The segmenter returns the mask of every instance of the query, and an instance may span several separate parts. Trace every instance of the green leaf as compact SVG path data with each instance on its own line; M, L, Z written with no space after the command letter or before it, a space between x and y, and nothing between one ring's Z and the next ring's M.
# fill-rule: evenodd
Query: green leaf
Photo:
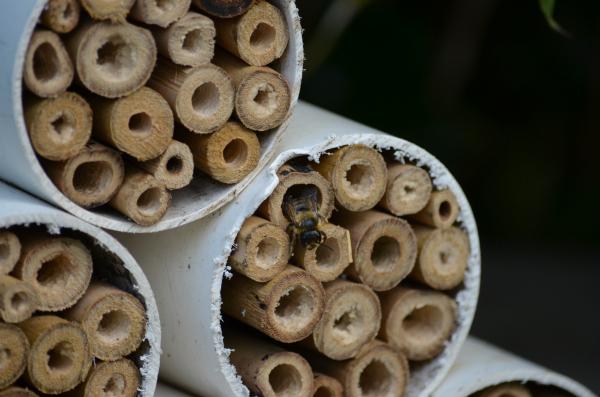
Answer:
M548 24L551 28L557 32L566 36L570 36L570 34L560 26L554 17L555 0L539 0L539 4L543 14Z

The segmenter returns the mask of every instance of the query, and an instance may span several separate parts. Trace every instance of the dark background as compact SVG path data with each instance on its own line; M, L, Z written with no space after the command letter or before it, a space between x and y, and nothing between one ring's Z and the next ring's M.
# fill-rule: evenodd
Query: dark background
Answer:
M556 18L570 34L568 38L549 29L535 1L465 0L394 1L390 0L346 0L328 1L298 0L305 30L306 68L301 99L419 144L444 162L462 185L477 217L483 253L483 274L480 304L472 333L572 377L600 393L600 239L598 232L600 221L600 167L596 166L600 141L600 2L596 0L557 0Z

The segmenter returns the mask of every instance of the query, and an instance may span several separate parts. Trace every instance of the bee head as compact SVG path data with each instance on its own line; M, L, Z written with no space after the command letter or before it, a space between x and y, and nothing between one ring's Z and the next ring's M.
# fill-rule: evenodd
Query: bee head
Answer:
M324 235L317 230L310 230L301 233L300 238L301 243L309 250L315 249L324 239Z
M316 221L314 218L304 218L300 223L299 227L305 230L310 231L315 229L316 227L317 222Z

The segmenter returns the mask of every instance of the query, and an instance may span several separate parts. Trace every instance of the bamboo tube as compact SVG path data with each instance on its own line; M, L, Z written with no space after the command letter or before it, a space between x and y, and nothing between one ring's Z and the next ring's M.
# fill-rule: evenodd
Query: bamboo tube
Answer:
M195 166L216 180L226 184L233 184L241 181L256 168L260 159L260 143L255 133L236 122L230 121L217 131L211 134L195 134L184 132L179 136L182 141L188 144L193 154Z
M283 211L284 201L288 193L293 194L299 190L303 189L307 186L315 187L318 191L318 209L319 215L322 219L327 220L331 217L334 207L334 194L331 186L328 181L317 172L309 168L303 169L287 164L281 167L278 171L278 175L279 183L268 198L261 205L258 211L263 217L280 226L286 228L290 223Z
M199 66L210 63L214 54L215 38L216 32L213 21L208 16L193 12L189 12L180 19L165 29L156 28L152 29L159 53L165 57L169 58L173 63L186 66Z
M74 29L79 22L80 16L80 5L78 0L49 0L47 5L41 15L40 20L41 24L57 33L68 33Z
M336 215L335 219L339 225L348 229L351 237L354 262L346 269L346 273L354 280L362 282L378 292L390 289L399 284L413 269L417 254L417 241L410 225L402 219L374 210L361 213L345 212Z
M33 391L26 388L18 387L10 387L10 388L0 391L0 397L38 397L38 395Z
M56 161L64 161L74 156L81 151L90 138L92 132L93 114L91 108L84 98L73 92L65 92L54 98L42 99L31 97L27 97L24 103L24 114L30 141L37 154L46 159Z
M306 342L330 359L339 360L345 360L356 356L364 345L374 340L379 331L381 320L381 309L378 297L371 289L364 285L341 280L337 280L325 285L325 306L322 318L316 325L312 335Z
M314 168L322 174L332 185L337 202L346 209L354 212L365 211L374 207L381 199L385 193L387 180L387 170L385 162L381 154L376 150L364 145L350 145L337 149L333 153L322 155L318 164L314 164Z
M21 322L31 317L38 307L39 303L38 298L33 288L27 283L8 275L0 275L0 318L7 323L16 323Z
M190 7L191 3L191 0L137 0L132 8L128 17L146 24L157 25L164 29L184 16Z
M92 282L86 293L77 304L65 313L65 318L80 323L88 336L91 354L101 360L108 361L114 361L135 351L143 341L146 324L146 316L144 308L137 298L132 295L107 284L99 282Z
M265 397L278 397L282 396L297 397L310 397L313 387L313 372L307 361L297 353L286 351L272 344L260 339L250 337L241 332L226 332L225 341L228 347L232 348L230 359L235 366L238 374L252 392Z
M450 337L455 327L457 306L455 302L443 293L404 288L399 288L379 294L383 313L383 320L379 336L392 346L406 355L409 360L418 361L428 360L439 354Z
M70 37L67 43L67 48L75 64L79 80L90 91L103 97L116 98L131 94L141 88L149 79L156 61L157 53L156 46L151 33L147 30L128 23L119 23L83 21Z
M156 180L153 176L141 170L131 167L126 167L124 182L110 202L111 206L122 214L128 217L138 224L144 226L152 225L158 222L164 215L170 206L171 200L171 195L166 189L164 185Z
M206 13L210 14L210 15L222 18L230 18L238 16L245 13L253 4L255 0L193 0L194 5Z
M45 311L61 311L75 304L85 292L90 282L93 268L91 255L88 249L79 240L63 237L53 237L42 235L27 234L21 237L22 243L22 255L14 270L14 276L31 285L38 297L38 310Z
M59 36L54 32L47 30L36 30L31 37L25 57L23 72L23 77L25 85L31 92L40 97L55 97L66 91L73 79L74 75L73 65L65 48Z
M173 137L174 125L174 116L166 100L157 92L147 87L143 87L134 93L118 99L109 99L98 97L93 97L90 102L94 110L94 129L93 134L96 139L109 144L140 161L144 161L156 158L165 152Z
M11 273L15 266L21 255L21 244L19 239L13 232L6 230L0 230L0 276Z
M344 395L343 387L340 382L336 379L332 377L322 374L317 373L314 377L313 384L313 388L312 397L343 397Z
M304 268L307 272L317 279L322 282L332 281L342 274L352 261L352 250L349 231L345 229L329 223L320 226L320 231L326 235L325 241L318 245L316 249L308 250L302 243L298 242L296 244L292 261L300 267Z
M521 384L517 383L508 383L490 387L480 392L476 393L475 397L532 397L532 394L527 387Z
M463 281L470 253L468 237L465 232L455 227L447 229L436 229L420 225L413 225L413 229L417 238L418 248L417 261L410 277L435 289L442 290L449 290L455 288Z
M353 359L340 362L323 358L316 358L310 362L315 369L337 379L342 384L346 397L371 397L404 396L409 376L409 367L406 358L400 353L382 342L375 340L362 347L358 355Z
M280 10L265 0L258 0L246 13L238 17L225 19L215 19L215 25L217 33L217 43L222 47L248 64L255 66L264 66L281 57L286 49L289 39L288 30L284 16Z
M223 312L259 330L277 341L288 343L299 341L309 336L322 315L324 307L324 291L320 283L306 272L293 266L287 266L284 270L267 283L258 283L238 274L223 283Z
M164 184L167 189L180 189L190 184L193 178L194 166L194 161L192 153L189 147L185 144L175 140L172 140L165 152L158 157L154 159L143 162L139 162L137 165L149 173L160 183Z
M91 17L97 20L110 20L114 22L121 22L125 21L126 17L136 0L79 0L84 8Z
M396 163L388 166L388 176L386 192L379 204L382 207L397 216L404 216L410 214L414 214L422 210L427 204L431 195L432 187L432 183L427 171L419 167L409 164Z
M230 256L228 262L234 270L255 281L260 282L266 282L270 280L283 270L287 265L290 254L290 244L288 235L283 229L257 216L251 216L245 220L236 238L234 250Z
M175 115L176 119L188 129L199 134L206 134L216 131L224 125L232 114L234 105L234 89L231 79L224 70L212 64L207 64L192 68L185 68L175 64L161 57L158 62L148 86L159 92L169 103Z
M460 209L456 198L453 192L445 188L445 190L443 190L432 192L429 201L423 210L413 215L408 216L410 219L425 225L440 228L447 228L453 225L459 215Z
M75 156L64 162L47 162L45 168L49 176L60 191L75 203L86 208L93 208L107 203L116 193L123 182L124 176L124 164L120 153L105 146L97 143L91 143Z
M235 89L235 111L238 118L246 127L256 131L266 131L280 126L288 114L291 104L291 94L289 86L281 74L270 68L266 67L249 66L237 58L224 51L217 51L213 63L223 68L231 76Z
M80 326L56 316L38 316L27 320L18 325L23 331L27 337L31 346L25 379L41 392L47 394L58 394L66 392L74 388L85 379L92 363L86 334Z
M95 365L90 371L89 375L85 381L72 391L67 394L70 397L134 397L138 395L138 390L141 384L140 372L135 364L130 359L118 359L120 360L109 362L102 362Z
M29 343L26 336L18 327L13 325L0 323L0 390L4 389L12 385L25 371L27 364L27 360L29 353ZM0 396L4 396L1 391Z

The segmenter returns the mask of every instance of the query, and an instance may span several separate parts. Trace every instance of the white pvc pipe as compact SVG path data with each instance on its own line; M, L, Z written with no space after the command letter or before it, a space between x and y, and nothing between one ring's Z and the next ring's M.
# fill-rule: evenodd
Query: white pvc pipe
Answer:
M10 6L4 7L0 15L0 35L2 42L0 51L0 178L55 204L89 223L108 229L126 232L152 232L174 228L201 218L215 211L237 196L271 159L276 145L287 125L287 120L282 126L271 132L258 134L261 141L261 159L257 168L242 181L234 185L226 185L220 184L205 176L196 176L189 186L174 193L171 207L161 221L154 225L147 227L139 226L111 209L87 210L75 204L60 192L46 174L31 146L23 117L22 96L22 71L25 54L32 32L45 5L46 0L19 0L10 2ZM288 47L284 55L278 62L278 67L291 88L292 98L291 114L298 98L302 74L304 57L301 26L297 8L294 0L269 0L283 11L287 22L290 38Z
M158 298L164 335L161 377L170 383L196 394L208 396L247 396L248 392L230 363L221 332L220 293L223 276L231 275L226 263L234 240L243 221L256 210L262 201L268 197L279 182L275 171L291 158L304 155L317 156L325 150L349 144L361 143L382 149L393 149L399 159L408 159L428 168L436 187L451 189L457 197L461 211L459 220L470 239L471 251L464 283L455 296L459 309L457 328L441 354L436 358L413 369L407 396L425 396L430 394L448 371L467 335L475 312L479 288L480 270L479 242L475 221L468 202L457 182L440 162L424 150L404 140L382 134L375 130L304 103L299 103L275 160L260 173L250 186L234 201L209 217L178 229L151 235L116 234L142 264Z
M469 336L456 362L446 378L431 397L466 397L488 387L508 382L531 382L541 385L554 386L572 394L576 397L596 397L592 392L574 380L533 363L478 339Z
M160 323L156 302L148 280L134 258L119 242L102 230L86 223L33 197L0 182L0 229L16 226L29 226L38 225L46 228L50 234L58 235L63 233L86 240L94 259L94 273L98 273L110 283L137 296L145 306L148 320L145 338L145 342L142 346L139 357L136 357L142 376L140 395L144 397L153 397L159 370L161 334Z
M156 390L155 397L194 397L190 395L169 386L163 383L158 382Z

